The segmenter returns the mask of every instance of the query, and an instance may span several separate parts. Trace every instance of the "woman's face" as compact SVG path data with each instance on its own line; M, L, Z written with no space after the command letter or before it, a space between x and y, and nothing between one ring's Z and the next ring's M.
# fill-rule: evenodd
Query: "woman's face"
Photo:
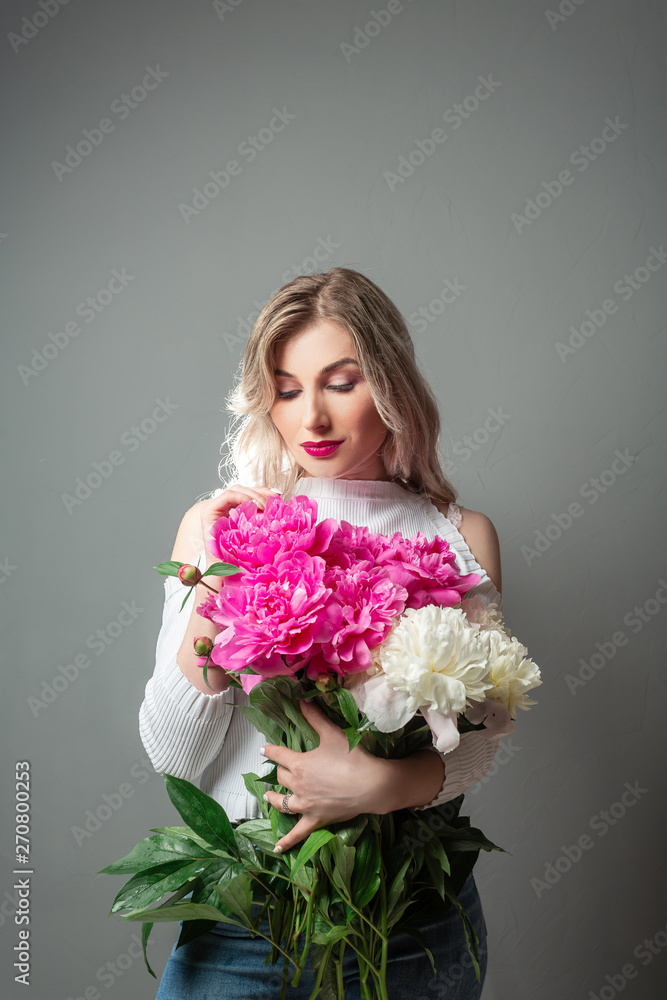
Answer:
M275 376L276 396L269 412L288 449L308 476L364 480L387 479L386 471L378 453L388 432L376 408L367 383L361 374L352 338L345 328L329 320L317 320L277 347L276 354ZM341 442L334 450L309 454L302 445L325 441Z

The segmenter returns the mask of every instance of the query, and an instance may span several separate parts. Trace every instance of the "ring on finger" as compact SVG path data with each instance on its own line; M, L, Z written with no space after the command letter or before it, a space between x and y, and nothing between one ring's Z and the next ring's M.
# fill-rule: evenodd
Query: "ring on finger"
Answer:
M282 803L282 812L287 815L294 815L295 813L290 809L288 803L288 799L294 794L291 790L283 796Z

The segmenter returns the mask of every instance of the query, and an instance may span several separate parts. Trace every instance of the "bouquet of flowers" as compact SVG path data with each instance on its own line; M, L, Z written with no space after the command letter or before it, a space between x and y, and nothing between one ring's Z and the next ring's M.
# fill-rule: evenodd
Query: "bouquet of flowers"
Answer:
M209 661L227 670L231 685L244 688L250 704L239 708L270 742L306 752L318 745L318 736L297 707L300 700L312 698L345 733L350 750L359 743L377 756L400 758L432 745L443 754L457 746L462 732L478 730L489 737L512 731L515 712L535 704L526 693L541 683L539 669L503 624L495 605L464 594L481 579L477 574L459 575L454 555L443 538L385 536L334 518L317 522L317 503L303 495L286 502L274 495L262 513L248 500L217 521L208 547L218 561L206 570L172 561L156 567L164 575L177 575L190 589L209 576L225 577L219 592L211 588L199 611L220 629L214 641L202 636L194 641L206 679ZM156 829L128 855L102 872L134 875L116 896L111 913L130 909L124 918L143 922L144 957L149 933L155 921L184 921L177 947L208 931L212 920L245 926L271 943L267 963L283 959L281 998L299 980L309 952L316 979L312 996L343 997L342 957L348 946L358 955L362 996L385 998L388 934L401 929L420 939L419 922L453 904L460 912L473 965L479 978L478 939L457 897L481 850L500 850L458 813L464 796L427 810L404 809L384 815L367 814L312 832L294 854L274 854L275 843L293 827L295 818L270 806L263 798L267 783L281 792L275 766L267 775L244 774L246 786L256 799L261 817L232 826L221 805L186 780L165 774L168 793L187 826ZM271 933L260 932L265 914ZM435 972L433 956L422 941Z

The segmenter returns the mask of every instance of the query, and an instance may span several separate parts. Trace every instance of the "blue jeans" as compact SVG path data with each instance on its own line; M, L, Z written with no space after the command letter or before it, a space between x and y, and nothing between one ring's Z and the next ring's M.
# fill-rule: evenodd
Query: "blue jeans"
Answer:
M421 945L410 935L398 932L391 935L389 941L387 972L387 987L390 1000L480 1000L487 964L486 927L477 887L471 872L459 896L481 942L479 959L482 984L478 982L467 951L461 917L451 905L438 919L418 925L434 957L437 973L435 978L429 960ZM252 938L248 930L219 922L204 935L178 949L174 945L163 974L156 1000L227 1000L276 1000L280 993L282 957L276 966L264 965L271 946L262 938ZM359 979L356 955L348 947L343 958L345 1000L360 1000ZM314 977L308 960L298 986L287 988L287 1000L307 1000L314 986Z

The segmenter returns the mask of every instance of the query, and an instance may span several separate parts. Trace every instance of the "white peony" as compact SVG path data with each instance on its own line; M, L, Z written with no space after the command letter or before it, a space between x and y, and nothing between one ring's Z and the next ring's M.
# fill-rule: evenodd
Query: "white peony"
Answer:
M474 594L473 596L463 598L461 602L461 610L465 613L468 620L481 630L493 629L504 632L509 636L510 632L503 623L501 614L496 603L489 600L481 594Z
M444 715L462 712L469 701L483 701L486 693L492 685L489 668L489 647L482 634L470 624L461 609L429 605L418 609L408 609L397 621L382 644L374 650L374 661L383 671L389 688L405 694L404 713L409 719L421 706Z
M490 630L483 633L489 645L490 678L493 685L487 693L488 698L502 703L514 719L517 708L525 710L537 703L526 696L528 691L542 684L540 670L533 660L525 657L528 651L515 637L509 639L503 632Z

